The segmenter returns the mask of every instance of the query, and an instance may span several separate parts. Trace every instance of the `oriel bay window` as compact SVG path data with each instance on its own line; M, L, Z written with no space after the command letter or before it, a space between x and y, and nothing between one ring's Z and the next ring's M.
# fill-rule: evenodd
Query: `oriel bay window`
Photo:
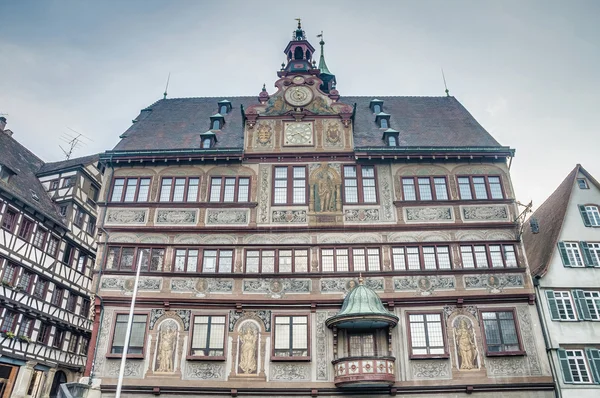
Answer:
M344 185L344 202L348 204L369 203L377 203L377 199L375 179L375 170L374 166L360 165L348 165L343 167Z
M401 247L392 247L392 258L394 270L424 270L447 269L452 269L449 246L403 246Z
M304 272L308 272L308 249L280 249L276 250L272 249L248 249L246 252L246 273L281 273Z
M146 330L147 315L141 314L134 314L133 316L128 350L126 355L131 356L130 355L139 357L143 356ZM115 326L111 346L110 353L119 356L124 354L125 338L129 314L117 314L115 321Z
M303 205L307 203L306 184L307 179L305 166L276 166L274 169L274 180L273 205Z
M463 176L457 178L460 196L460 199L465 200L472 200L503 199L504 197L501 182L499 176Z
M460 250L463 264L463 268L494 268L517 267L518 265L515 250L515 246L511 244L487 244L485 245L461 245Z
M309 353L308 337L309 333L307 316L274 316L274 322L275 326L274 333L274 345L272 359L277 360L300 359L304 359L308 360L310 358Z
M410 352L409 354L411 358L427 358L429 357L442 358L449 357L445 343L445 332L444 325L442 321L442 315L439 313L409 313L407 314L409 326L409 336Z
M377 341L377 330L364 330L366 331L348 329L347 334L347 351L349 357L361 357L365 356L370 357L384 354L378 352Z
M116 178L114 179L111 197L111 202L147 202L148 198L151 178L145 178L131 177L129 178Z
M380 248L323 248L321 251L321 268L322 272L342 272L381 271L381 261Z
M487 356L508 355L523 355L524 353L522 349L517 327L515 316L515 311L511 309L498 311L481 312L481 317L483 321L484 338Z
M448 200L448 191L445 177L404 177L402 180L403 200L408 201L421 201L444 200Z
M232 273L233 255L233 250L229 249L205 249L203 252L203 265L202 272L209 273Z
M166 177L162 179L159 201L162 202L196 202L198 199L199 178L195 177L188 178L184 177Z
M190 349L190 356L202 359L224 359L226 316L195 316L193 325Z
M249 193L250 177L212 177L209 198L209 202L233 203L234 202L249 202Z

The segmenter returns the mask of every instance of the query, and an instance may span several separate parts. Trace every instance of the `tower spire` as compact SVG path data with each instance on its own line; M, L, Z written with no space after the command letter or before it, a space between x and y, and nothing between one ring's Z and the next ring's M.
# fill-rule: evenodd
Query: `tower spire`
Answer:
M323 92L328 93L335 89L336 81L335 76L328 68L324 56L324 47L325 43L323 37L323 30L317 37L320 38L319 45L320 43L321 51L320 58L318 68L320 72L320 78L324 81L320 88Z
M326 64L324 56L324 47L325 43L323 39L323 31L321 31L321 33L316 37L320 38L320 42L319 43L321 51L319 63L318 67L321 73L333 74L329 71L329 70Z

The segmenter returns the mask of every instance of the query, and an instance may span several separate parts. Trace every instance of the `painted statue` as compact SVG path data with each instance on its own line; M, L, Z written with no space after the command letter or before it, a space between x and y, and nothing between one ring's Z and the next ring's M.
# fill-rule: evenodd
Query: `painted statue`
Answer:
M177 334L177 330L174 326L169 324L162 329L160 333L160 341L158 349L158 358L157 356L158 363L157 372L173 372L174 370L173 355L175 350L176 344Z
M477 368L476 361L477 355L477 351L472 332L470 328L469 328L465 319L461 319L458 327L455 327L454 331L457 345L458 355L460 359L460 370L471 370Z
M257 367L256 353L257 351L257 332L253 327L249 326L241 330L240 341L241 341L240 356L239 366L243 373L248 374L252 374L256 373Z

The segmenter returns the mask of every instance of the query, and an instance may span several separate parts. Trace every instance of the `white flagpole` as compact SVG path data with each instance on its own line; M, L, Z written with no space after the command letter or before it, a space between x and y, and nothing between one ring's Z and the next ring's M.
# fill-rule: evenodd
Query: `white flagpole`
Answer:
M117 387L116 391L115 398L120 398L123 381L129 343L131 332L135 303L137 295L138 285L143 255L140 254L137 266L135 279L132 298L130 308L128 321L126 331L123 351L121 361L120 367Z

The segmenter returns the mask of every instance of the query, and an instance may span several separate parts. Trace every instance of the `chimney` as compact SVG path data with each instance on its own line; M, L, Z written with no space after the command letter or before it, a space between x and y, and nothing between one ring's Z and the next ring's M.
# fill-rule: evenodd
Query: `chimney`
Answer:
M5 117L0 117L0 132L3 132L7 123L7 121Z

